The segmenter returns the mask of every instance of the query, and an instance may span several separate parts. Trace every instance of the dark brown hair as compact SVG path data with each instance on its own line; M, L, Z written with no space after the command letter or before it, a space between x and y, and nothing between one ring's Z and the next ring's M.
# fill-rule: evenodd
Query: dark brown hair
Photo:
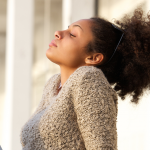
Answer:
M143 11L141 7L139 7L134 10L133 16L125 15L120 21L115 19L115 24L122 30L124 31L124 35L113 57L109 63L105 65L97 65L96 67L101 69L105 75L107 79L119 96L120 96L123 101L128 93L133 97L131 101L138 105L139 98L143 93L145 89L150 88L150 14L147 13L147 17L143 15ZM91 17L92 23L91 28L94 38L87 46L86 53L96 52L97 53L101 53L104 55L104 59L102 62L102 64L107 62L113 53L118 42L118 35L115 29L112 25L112 23L103 18L95 17Z

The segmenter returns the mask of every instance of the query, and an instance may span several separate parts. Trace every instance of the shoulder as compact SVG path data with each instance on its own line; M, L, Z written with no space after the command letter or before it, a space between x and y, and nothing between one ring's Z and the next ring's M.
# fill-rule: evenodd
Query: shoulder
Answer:
M79 97L93 97L98 98L111 99L115 104L116 106L118 103L118 97L116 92L111 86L107 79L102 70L93 66L86 66L79 68L77 75L78 75L76 82L76 86L75 90ZM117 107L116 108L117 110Z
M85 95L85 94L89 95L91 93L89 92L97 94L100 96L107 96L114 95L115 97L117 96L115 91L111 86L101 69L97 68L93 66L82 66L81 68L80 66L74 75L74 78L75 90L78 94L80 92Z
M80 85L85 83L86 84L91 84L89 83L97 84L95 83L99 84L101 83L102 84L106 84L104 85L110 86L110 85L107 79L101 69L97 68L93 66L83 66L79 67L76 71L77 84Z

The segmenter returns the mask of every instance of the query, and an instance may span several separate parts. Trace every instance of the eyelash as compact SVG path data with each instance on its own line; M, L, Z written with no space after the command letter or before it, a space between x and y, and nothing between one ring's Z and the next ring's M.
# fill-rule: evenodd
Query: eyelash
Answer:
M70 34L71 36L76 37L74 35Z

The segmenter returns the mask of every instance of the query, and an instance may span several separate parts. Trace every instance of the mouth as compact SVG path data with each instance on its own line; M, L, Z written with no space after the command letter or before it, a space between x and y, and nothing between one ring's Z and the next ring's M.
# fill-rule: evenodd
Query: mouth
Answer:
M53 46L57 47L55 40L52 40L50 44L49 45L50 47Z

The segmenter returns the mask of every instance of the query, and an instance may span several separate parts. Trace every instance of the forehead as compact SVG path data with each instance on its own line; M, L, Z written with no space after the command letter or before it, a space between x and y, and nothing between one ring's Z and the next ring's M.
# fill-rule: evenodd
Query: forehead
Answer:
M81 27L86 29L90 29L91 24L91 20L89 19L82 19L80 20L79 20L71 24L72 25L76 25L76 24L81 26Z

